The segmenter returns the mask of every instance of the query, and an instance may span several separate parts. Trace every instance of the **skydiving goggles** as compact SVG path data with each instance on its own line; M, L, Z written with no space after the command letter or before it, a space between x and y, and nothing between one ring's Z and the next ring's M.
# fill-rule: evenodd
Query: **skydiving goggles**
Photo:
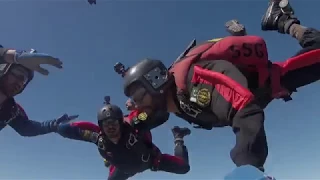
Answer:
M102 120L100 122L101 126L109 127L110 126L119 126L120 124L120 120L119 119L109 118L108 119Z
M131 96L130 98L135 104L140 105L138 104L143 104L144 97L147 95L147 90L145 88L141 87L142 88L139 88L135 91L134 92Z
M8 72L8 73L12 75L21 82L22 82L24 86L25 85L30 81L29 77L29 72L25 69L23 67L19 66L16 65L16 66L11 67Z
M0 64L0 75L1 77L6 75L7 74L13 75L15 78L22 82L23 82L24 85L27 85L32 78L34 76L30 75L31 72L27 70L27 69L20 65L14 64Z

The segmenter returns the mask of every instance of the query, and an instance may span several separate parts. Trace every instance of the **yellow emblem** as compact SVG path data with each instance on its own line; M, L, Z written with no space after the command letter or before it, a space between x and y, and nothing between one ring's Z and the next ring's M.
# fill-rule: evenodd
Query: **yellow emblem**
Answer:
M211 98L211 93L208 89L204 88L202 89L200 89L197 94L196 98L197 102L197 104L203 107L208 106L210 104Z
M145 112L143 112L138 115L138 120L143 121L147 120L148 116Z
M91 135L91 131L87 130L84 130L83 133L83 138L88 139L90 139Z

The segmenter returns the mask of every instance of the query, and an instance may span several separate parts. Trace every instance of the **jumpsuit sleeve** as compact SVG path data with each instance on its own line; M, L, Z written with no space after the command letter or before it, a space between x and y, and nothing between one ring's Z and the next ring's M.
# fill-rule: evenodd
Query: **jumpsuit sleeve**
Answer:
M100 130L99 126L96 125L90 122L86 122L85 121L81 122L75 122L66 124L62 124L58 126L58 130L57 133L62 136L70 139L83 141L90 142L95 144L99 143L96 141L98 141Z
M53 132L47 125L47 124L35 121L33 121L23 117L17 117L8 124L16 131L16 132L22 136L30 137L35 136L47 134Z
M130 113L124 116L124 122L125 122L131 125L135 124L138 116L140 113L138 110L133 110L131 111L130 112Z
M146 123L147 123L149 128L147 129L151 130L159 126L160 126L166 122L167 122L170 116L170 113L162 111L158 111L156 112L149 117L148 118Z
M9 123L9 124L16 132L22 136L30 137L35 136L46 134L53 132L54 132L51 121L38 122L36 121L30 120L24 110L21 106L17 104L17 108L18 110L15 118L12 119Z
M124 118L125 121L138 129L143 130L141 129L147 130L151 130L163 124L169 119L170 113L161 111L158 111L149 115L147 113L143 112L139 112L138 110L133 110L135 111L132 111L126 116Z

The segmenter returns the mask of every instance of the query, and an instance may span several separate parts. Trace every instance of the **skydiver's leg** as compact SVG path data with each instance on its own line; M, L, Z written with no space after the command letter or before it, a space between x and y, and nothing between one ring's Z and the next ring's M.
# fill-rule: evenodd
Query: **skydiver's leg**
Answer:
M121 171L112 165L109 168L109 175L108 180L126 180L134 175L135 174L128 174Z
M267 142L264 129L264 113L263 109L269 101L265 99L256 99L256 102L253 102L238 111L233 109L227 114L225 116L232 120L232 125L233 131L236 136L236 143L230 154L232 161L238 166L247 165L251 165L257 167L263 171L263 167L268 154L268 149ZM214 71L220 72L236 81L243 87L247 88L249 87L247 78L239 70L235 65L227 61L215 61ZM223 109L228 109L230 106L223 97L219 98L216 98L215 107L219 106ZM216 111L215 115L222 114Z
M180 128L176 126L172 130L175 140L174 156L167 154L162 154L159 162L158 169L159 170L177 174L184 174L188 173L190 169L189 162L188 152L187 148L184 144L184 139L183 141L184 136L188 135L191 133L190 129L186 128Z
M234 163L238 166L246 165L250 165L254 166L258 168L262 171L264 171L263 167L265 162L268 155L268 148L266 136L264 128L264 113L260 106L255 104L251 104L246 107L238 112L236 114L233 119L232 129L236 136L236 144L232 150L231 149L230 155Z
M287 1L285 0L270 0L268 8L266 12L262 18L261 27L262 31L277 31L280 33L285 34L289 34L298 39L299 40L306 29L305 27L301 26L300 25L300 21L294 16L294 12L291 7L285 11L282 10L284 9L280 7L280 3Z
M316 30L317 29L307 27L300 25L300 21L295 17L293 15L293 11L290 5L286 6L288 8L284 8L284 12L289 12L286 14L282 12L280 6L280 2L285 4L289 2L286 0L270 0L269 7L266 13L263 18L262 23L262 30L276 30L281 33L285 34L289 34L296 39L297 39L302 48L295 56L299 55L312 50L320 49L320 31ZM284 87L290 91L294 91L298 88L309 84L319 80L320 78L320 63L316 63L302 68L300 68L290 71L282 77L281 82Z
M236 136L236 144L230 153L231 158L234 163L238 166L247 165L251 165L263 170L263 167L268 154L267 142L264 129L264 113L263 109L265 105L261 105L269 102L269 100L258 99L256 103L259 103L259 105L253 102L245 107L238 111L229 107L233 106L221 95L211 95L216 98L211 102L215 104L211 107L221 107L219 108L214 108L213 111L220 119L226 119L230 120L234 132ZM228 77L232 79L238 83L243 87L247 88L249 87L247 78L244 75L236 66L228 61L216 60L212 68L208 66L205 68L209 68L215 72L219 72ZM220 109L226 109L227 112L219 110ZM226 91L226 94L230 94L230 91ZM219 93L218 91L214 91L214 93ZM202 62L205 63L206 61Z
M270 0L269 5L267 11L263 17L261 25L262 30L267 31L277 31L282 34L290 34L293 38L297 39L299 43L303 49L297 54L300 54L309 51L312 49L316 49L320 48L320 33L318 30L300 25L300 22L296 16L294 16L294 12L290 5L288 0ZM283 6L280 5L283 4Z
M307 66L290 71L286 74L283 76L281 81L284 87L285 87L289 90L293 91L297 88L310 84L319 80L320 78L320 63L316 63L309 66ZM295 56L302 54L306 52L311 51L316 49L320 49L320 33L318 30L311 28L307 28L302 26L298 24L293 24L290 28L290 34L297 39L298 39L299 43L302 47L302 49L301 50L297 52Z

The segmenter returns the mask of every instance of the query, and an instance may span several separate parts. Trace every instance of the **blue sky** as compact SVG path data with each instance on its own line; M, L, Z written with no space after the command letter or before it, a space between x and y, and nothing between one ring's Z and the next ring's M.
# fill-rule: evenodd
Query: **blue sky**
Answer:
M161 59L168 65L182 52L192 38L196 38L200 41L216 37L222 37L228 35L224 30L224 22L233 18L237 18L246 25L249 33L263 36L266 40L271 60L282 60L292 55L300 48L296 41L287 35L281 35L275 32L261 32L260 27L260 19L267 6L267 0L251 1L167 1L98 1L97 6L91 6L84 0L58 0L54 1L20 0L18 1L1 1L0 12L2 17L1 26L1 44L7 47L26 49L34 48L61 58L64 63L64 70L52 69L49 77L43 77L38 75L21 96L16 99L25 107L30 118L40 121L51 119L65 113L80 114L80 120L96 121L96 112L101 105L105 95L111 95L113 102L123 107L126 99L122 93L121 79L113 71L114 62L121 61L130 66L142 58L149 57ZM320 144L317 140L320 135L317 103L320 99L317 94L320 90L319 83L300 89L291 102L274 101L266 110L266 127L269 143L270 151L266 166L267 172L275 176L279 179L320 178L318 149ZM1 146L0 155L0 179L106 179L108 172L98 154L96 147L92 144L64 139L58 135L52 134L31 138L20 137L8 126L1 132L0 139ZM185 140L189 149L191 169L188 175L175 175L159 172L147 172L137 175L132 179L220 179L235 167L229 157L229 151L233 147L235 139L230 127L208 131L193 129L193 134ZM164 152L173 153L173 140L170 130L173 125L190 126L173 115L168 123L153 131L154 141ZM291 1L304 25L320 28L318 22L320 2L315 1Z

